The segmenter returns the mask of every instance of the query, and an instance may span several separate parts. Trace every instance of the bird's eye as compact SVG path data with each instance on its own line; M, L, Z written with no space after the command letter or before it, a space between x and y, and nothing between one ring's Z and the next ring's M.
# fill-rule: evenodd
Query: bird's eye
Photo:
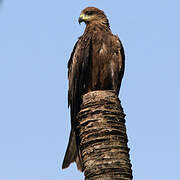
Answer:
M85 14L90 16L91 15L95 14L94 13L94 11L87 11Z

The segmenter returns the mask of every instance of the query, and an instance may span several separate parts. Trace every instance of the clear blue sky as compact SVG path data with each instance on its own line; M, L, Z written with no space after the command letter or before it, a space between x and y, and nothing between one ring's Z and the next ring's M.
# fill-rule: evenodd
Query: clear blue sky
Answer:
M7 180L78 180L83 179L83 174L78 172L74 164L65 170L61 171L61 165L68 141L70 126L69 111L67 107L67 62L73 47L78 37L83 33L84 25L79 26L77 19L81 10L88 6L95 6L105 11L109 19L113 33L118 34L124 45L126 56L126 70L120 96L126 115L131 160L133 167L134 180L179 180L180 148L180 73L180 2L176 0L156 0L146 1L142 0L130 1L114 1L100 0L96 1L80 0L72 1L48 0L4 0L0 8L0 180Z

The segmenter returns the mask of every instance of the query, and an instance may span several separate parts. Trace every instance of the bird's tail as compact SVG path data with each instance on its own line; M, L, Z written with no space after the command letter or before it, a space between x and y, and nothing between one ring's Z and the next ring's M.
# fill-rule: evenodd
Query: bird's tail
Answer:
M69 141L65 155L62 166L62 169L69 167L69 166L72 162L76 162L76 163L78 170L82 171L81 172L83 171L82 164L81 156L79 152L79 148L77 146L76 139L76 135L74 130L72 128L71 130L69 140Z

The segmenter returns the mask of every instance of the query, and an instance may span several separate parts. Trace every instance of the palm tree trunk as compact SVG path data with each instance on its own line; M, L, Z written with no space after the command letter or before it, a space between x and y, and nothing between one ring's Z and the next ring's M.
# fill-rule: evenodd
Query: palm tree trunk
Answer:
M121 106L120 101L114 91L93 91L88 93L83 96L83 102L81 106L81 110L78 115L78 126L80 141L80 147L83 161L85 180L132 180L132 174L131 165L129 157L129 149L127 146L128 139L127 138L125 123L125 115Z

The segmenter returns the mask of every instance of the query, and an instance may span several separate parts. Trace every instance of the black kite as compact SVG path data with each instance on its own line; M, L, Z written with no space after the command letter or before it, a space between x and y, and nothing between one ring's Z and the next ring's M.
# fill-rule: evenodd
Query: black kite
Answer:
M70 106L71 116L71 131L68 145L64 159L63 163L62 168L67 168L72 162L76 162L77 166L80 171L83 171L81 156L79 149L79 145L76 127L76 118L77 114L80 110L80 106L82 102L81 96L89 91L100 90L115 90L116 93L119 94L120 87L124 72L125 56L123 47L118 37L111 32L108 20L104 12L94 7L88 7L83 10L80 15L79 19L79 23L84 22L86 23L86 27L84 33L78 40L75 45L70 57L68 64L68 77L69 81L68 100L68 105Z

